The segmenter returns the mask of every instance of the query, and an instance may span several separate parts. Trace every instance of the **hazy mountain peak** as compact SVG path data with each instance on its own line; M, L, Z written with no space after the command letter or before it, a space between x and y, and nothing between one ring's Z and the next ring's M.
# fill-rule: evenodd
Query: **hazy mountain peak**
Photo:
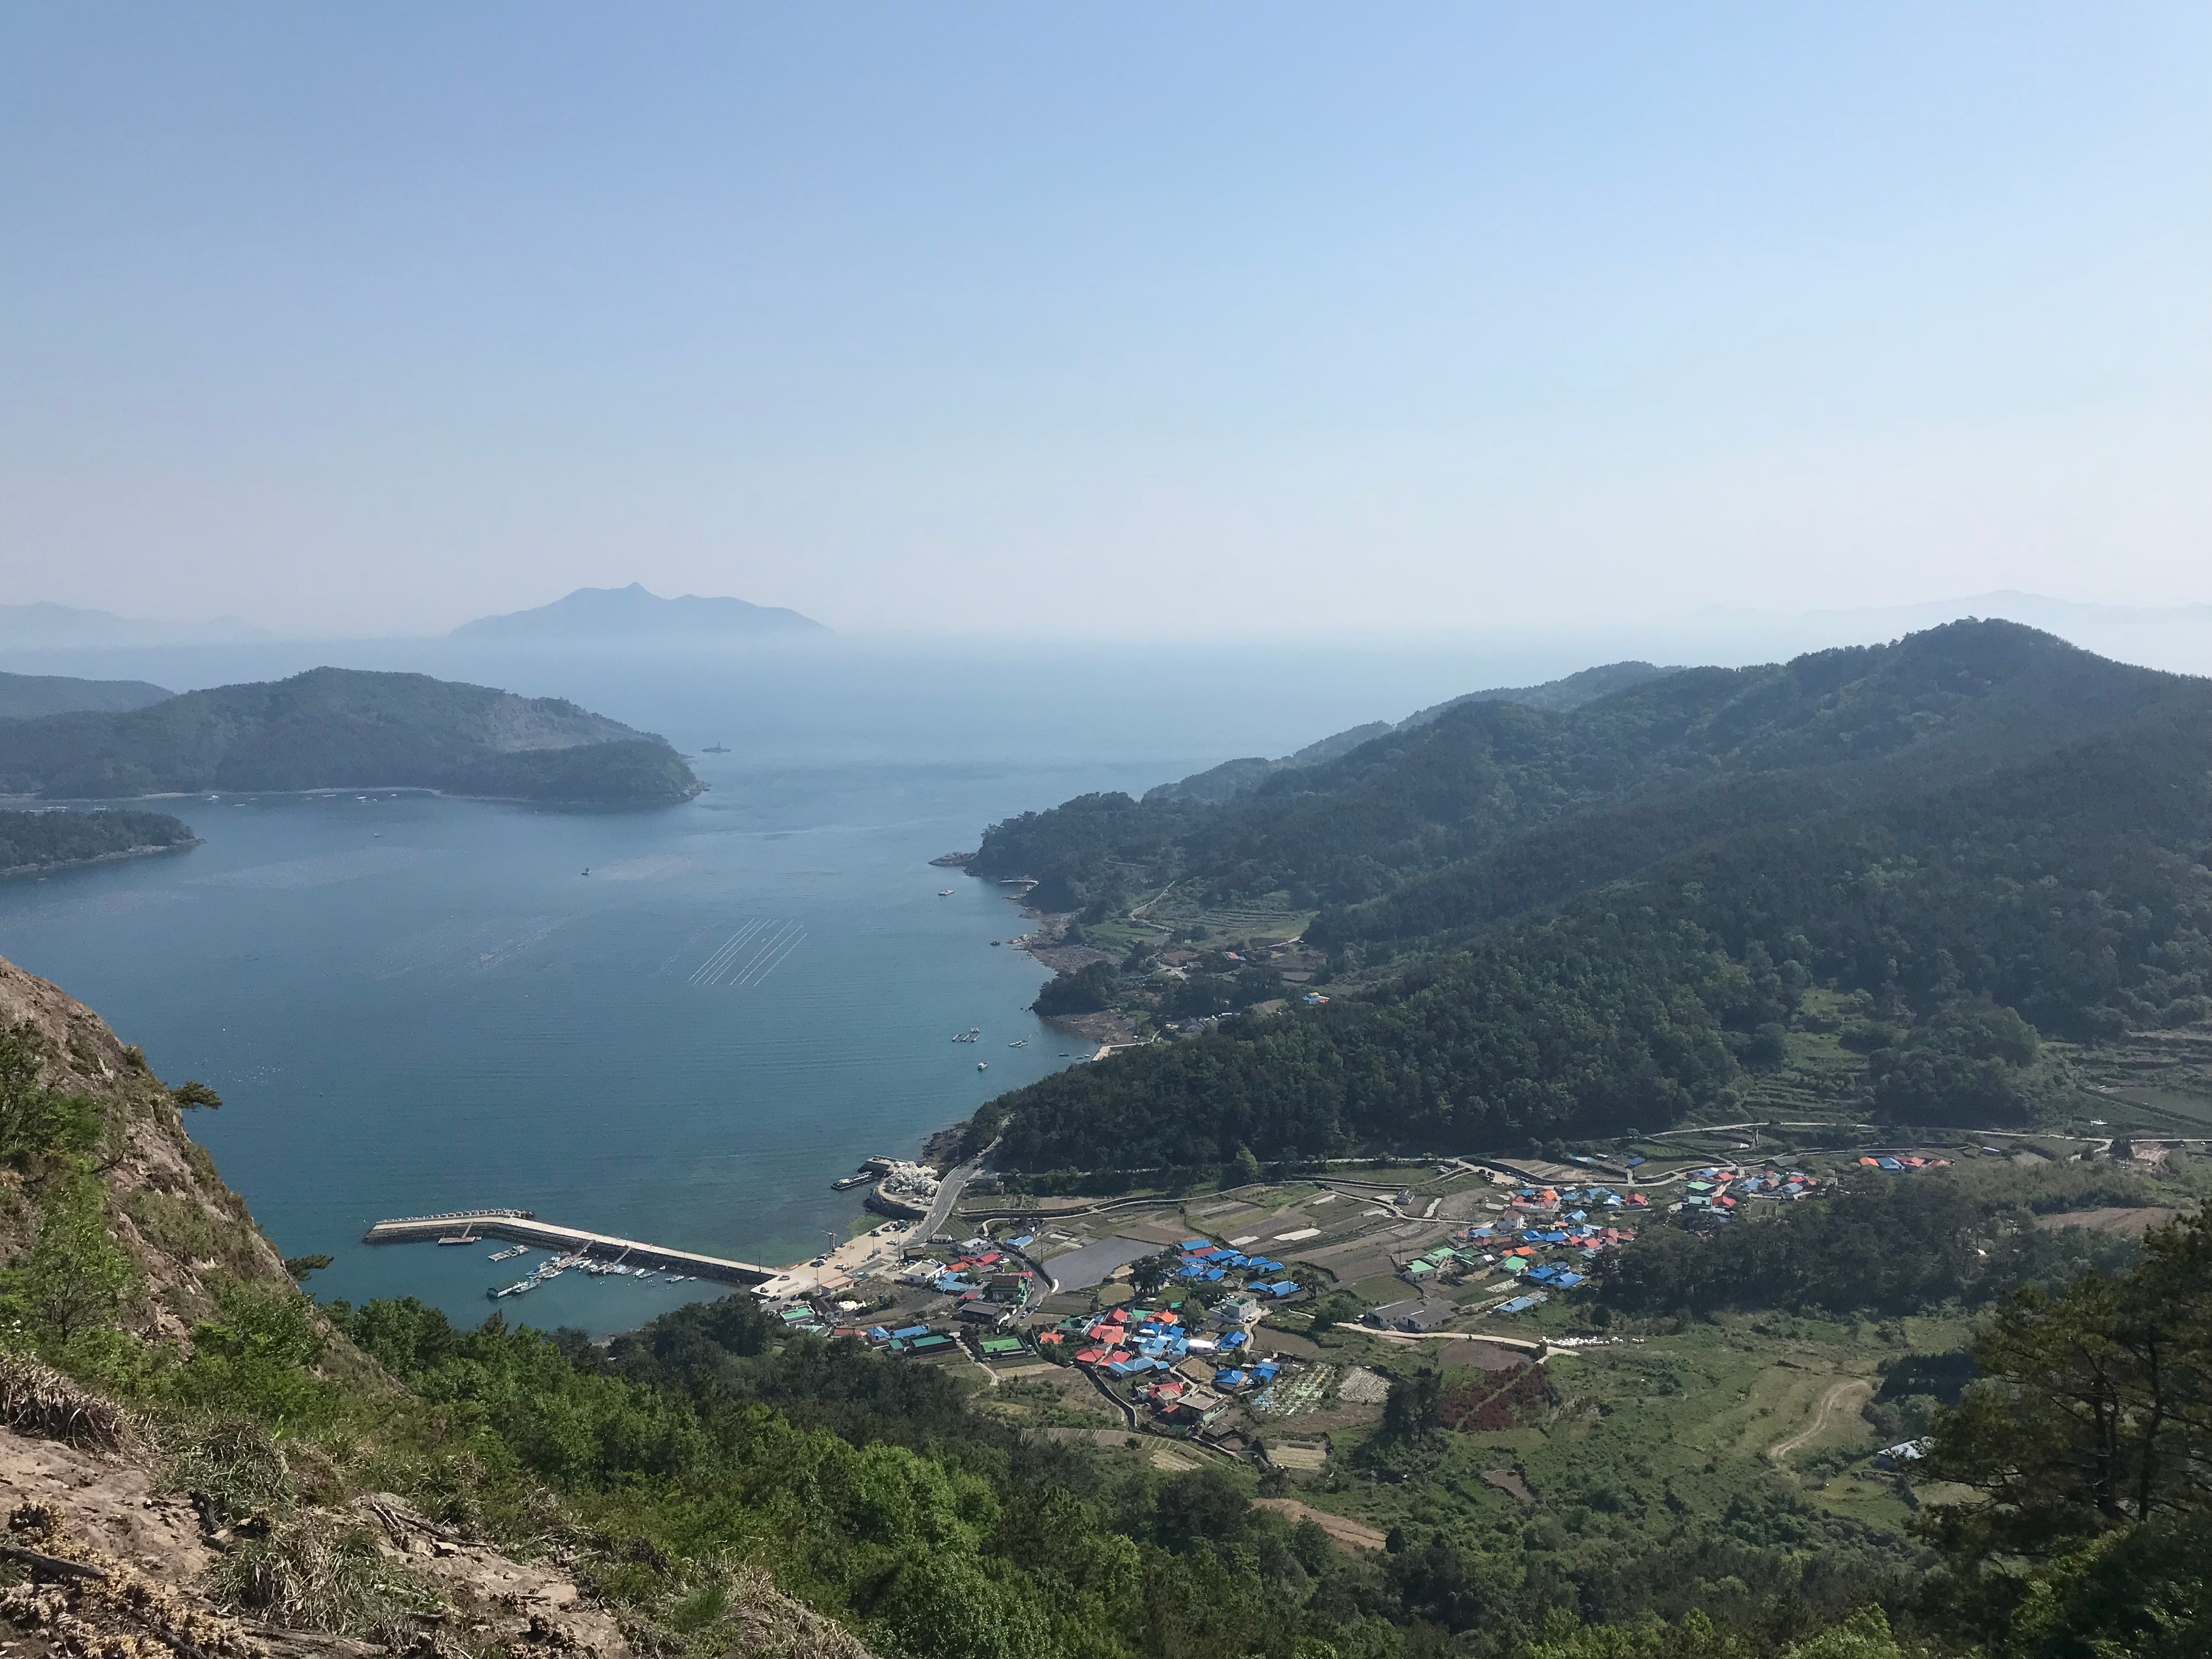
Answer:
M0 605L0 648L33 650L52 648L126 647L179 643L210 644L233 643L274 637L267 631L234 616L225 616L195 623L125 617L109 612L42 601L27 604Z
M621 588L580 588L550 604L528 610L477 619L453 630L455 636L574 641L658 639L717 639L827 634L824 626L790 609L757 605L735 598L687 595L663 599L635 582Z

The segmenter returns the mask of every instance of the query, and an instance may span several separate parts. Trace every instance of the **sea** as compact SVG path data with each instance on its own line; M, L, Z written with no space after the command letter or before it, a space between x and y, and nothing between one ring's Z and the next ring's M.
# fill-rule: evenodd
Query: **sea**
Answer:
M309 1282L323 1298L414 1295L474 1324L523 1262L490 1263L490 1246L363 1245L376 1219L484 1207L523 1207L550 1221L775 1267L807 1258L860 1223L863 1193L830 1187L870 1155L906 1156L994 1095L1085 1060L1086 1048L1027 1012L1045 971L1006 941L1027 925L1003 890L928 861L975 846L985 824L1093 790L1141 791L1237 755L1283 756L1324 735L1486 686L1536 684L1601 661L1769 661L1808 641L1659 630L1486 635L1380 645L1258 640L1230 646L1069 646L1051 641L1049 619L1010 618L1001 637L695 651L501 647L455 640L276 641L233 646L8 653L0 669L145 680L177 690L279 677L319 665L417 672L574 702L671 740L710 788L684 805L636 811L566 811L380 789L148 801L186 820L204 843L180 854L0 882L0 952L87 1002L170 1082L205 1081L225 1102L186 1121L281 1252L332 1258ZM499 1309L531 1324L617 1332L723 1286L567 1274ZM2191 670L2212 659L2204 628L2170 651L2113 653Z
M866 1189L830 1190L867 1156L906 1157L993 1096L1088 1059L1091 1050L1027 1012L1046 971L1007 941L1027 926L1006 890L928 860L975 847L984 824L1092 790L1141 790L1237 754L1281 754L1345 726L1403 714L1523 665L1468 660L1461 652L1048 652L1014 647L670 653L485 652L392 642L112 657L60 670L149 678L174 689L276 676L319 662L411 669L574 701L671 739L709 789L679 807L567 811L378 787L305 794L218 793L143 802L185 818L203 844L177 854L0 882L0 952L90 1005L171 1084L198 1079L223 1097L187 1123L283 1255L331 1256L309 1283L321 1298L413 1295L472 1325L493 1311L487 1293L542 1257L493 1263L496 1244L366 1246L361 1235L376 1219L488 1207L522 1207L549 1221L775 1267L806 1258L854 1229ZM513 1320L608 1334L725 1286L568 1273L497 1308Z

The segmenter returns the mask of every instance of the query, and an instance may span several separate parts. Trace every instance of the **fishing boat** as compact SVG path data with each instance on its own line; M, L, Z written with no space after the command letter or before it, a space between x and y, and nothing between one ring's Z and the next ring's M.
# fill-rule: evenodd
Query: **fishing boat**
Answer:
M832 1189L836 1191L845 1191L866 1183L872 1178L869 1173L864 1172L837 1179L832 1182Z
M731 752L727 747L718 744L707 745L702 752L708 754L725 754Z

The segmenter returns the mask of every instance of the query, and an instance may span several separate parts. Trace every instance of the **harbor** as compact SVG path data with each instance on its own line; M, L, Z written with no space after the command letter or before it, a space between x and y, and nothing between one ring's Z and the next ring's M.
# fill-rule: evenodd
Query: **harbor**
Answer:
M782 1276L779 1269L540 1221L531 1210L485 1209L380 1220L362 1235L365 1244L496 1240L555 1250L580 1267L595 1261L757 1288Z

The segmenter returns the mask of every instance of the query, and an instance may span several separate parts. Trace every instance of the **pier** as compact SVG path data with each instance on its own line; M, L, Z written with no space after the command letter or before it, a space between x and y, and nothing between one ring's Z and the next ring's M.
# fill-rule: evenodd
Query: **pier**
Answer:
M362 1235L365 1243L380 1244L433 1240L461 1233L662 1269L754 1288L781 1276L781 1270L542 1222L526 1209L487 1209L380 1220Z

